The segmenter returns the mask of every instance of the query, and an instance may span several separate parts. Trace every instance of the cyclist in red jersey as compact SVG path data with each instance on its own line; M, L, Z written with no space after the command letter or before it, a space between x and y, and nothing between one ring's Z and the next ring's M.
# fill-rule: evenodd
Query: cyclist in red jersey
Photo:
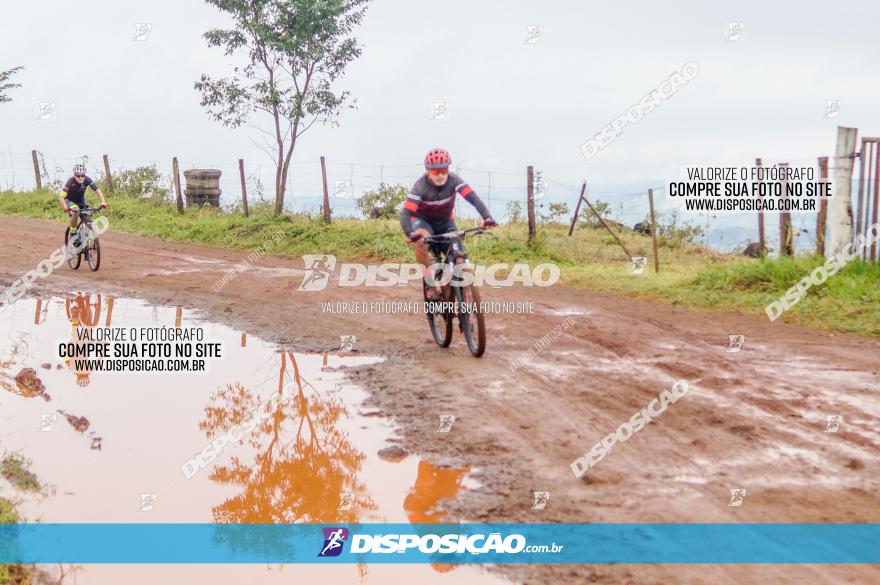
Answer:
M451 158L447 150L436 148L429 151L425 159L425 173L416 181L404 202L400 217L400 223L410 243L415 243L415 258L423 267L423 276L428 277L430 260L428 247L422 238L458 229L453 221L454 213L455 195L458 194L475 207L483 219L483 228L490 228L498 225L492 217L488 209L472 188L457 174L448 172ZM436 299L439 294L435 287L429 291L429 300Z

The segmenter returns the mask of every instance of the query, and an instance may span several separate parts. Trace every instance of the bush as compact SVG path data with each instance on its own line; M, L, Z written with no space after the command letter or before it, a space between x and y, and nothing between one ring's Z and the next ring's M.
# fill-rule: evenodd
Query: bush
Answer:
M608 219L610 215L610 204L602 200L598 199L590 203L596 211L594 214L589 205L584 205L582 208L578 218L577 225L584 226L596 229L602 227L602 223L596 216L596 212L604 219Z
M518 201L509 201L506 205L506 210L508 218L508 223L513 224L520 223L522 220L522 204Z
M539 213L539 217L542 223L555 223L560 221L560 219L564 219L569 213L569 208L567 203L561 202L563 203L549 203L545 211L543 204L541 206L541 210Z
M164 200L168 198L170 191L170 187L163 187L165 180L155 165L138 167L131 169L124 169L114 172L112 177L113 185L113 195L120 195L144 199L155 199ZM106 190L106 178L103 178L101 187Z
M703 236L705 232L704 228L697 225L689 224L681 220L677 210L673 210L665 214L661 213L657 214L657 224L656 228L658 245L670 248L681 248L687 245L696 245Z
M403 185L387 185L382 182L376 190L366 192L357 200L357 204L364 217L376 219L393 219L399 216L403 202L408 193L408 189Z

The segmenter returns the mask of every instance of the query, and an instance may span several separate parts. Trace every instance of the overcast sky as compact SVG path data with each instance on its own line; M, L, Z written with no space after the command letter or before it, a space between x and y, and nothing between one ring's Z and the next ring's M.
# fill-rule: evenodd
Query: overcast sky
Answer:
M318 156L326 154L333 181L353 173L348 163L384 165L355 167L355 185L370 186L382 178L410 184L417 176L424 153L433 146L445 146L481 195L487 191L488 174L475 171L492 171L493 209L522 189L524 168L531 163L552 181L547 198L574 200L560 185L575 187L585 178L598 190L626 190L634 185L660 184L686 163L749 163L758 155L770 162L814 163L816 156L833 154L836 125L856 126L862 135L880 135L880 45L877 41L880 2L848 2L842 9L825 2L567 2L375 0L356 36L364 51L336 87L352 91L359 107L343 114L340 128L314 128L305 134L296 151L295 194L318 193ZM200 34L225 21L215 8L195 0L153 0L149 2L42 0L7 4L0 26L0 70L23 64L13 102L0 107L0 183L32 184L29 162L32 147L67 170L76 155L109 153L114 165L157 160L164 166L176 154L184 164L223 168L225 189L234 189L237 158L269 177L270 159L248 141L254 130L228 130L207 118L192 83L204 72L223 73L230 63L221 50L208 48ZM578 147L688 61L696 61L701 69L697 77L587 163ZM431 103L447 100L450 110L446 120L431 120ZM38 102L55 102L53 120L37 120ZM728 22L743 23L740 40L726 40ZM827 100L841 100L839 116L825 118ZM134 40L136 23L150 24L147 40ZM530 24L543 27L537 43L526 42Z

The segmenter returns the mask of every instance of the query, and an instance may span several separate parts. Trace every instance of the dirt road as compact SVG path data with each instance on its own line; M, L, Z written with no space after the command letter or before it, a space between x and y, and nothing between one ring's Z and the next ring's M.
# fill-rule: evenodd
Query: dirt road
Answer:
M440 350L431 339L423 316L406 314L332 314L322 312L321 301L419 300L419 288L338 288L333 280L325 292L298 292L303 260L263 257L215 293L211 286L247 256L244 252L165 242L111 232L102 236L104 259L99 273L63 268L37 285L31 294L89 292L116 294L202 310L207 316L296 349L329 350L338 347L340 335L356 335L358 351L385 356L383 364L352 369L350 376L372 394L371 403L400 425L403 449L442 464L469 466L481 485L449 505L453 513L465 521L522 522L880 522L880 341L812 331L756 317L709 313L563 287L484 289L484 301L533 301L534 314L488 315L489 347L483 359L471 358L458 331L449 350ZM496 570L514 580L527 582L672 583L873 583L880 581L880 568L864 566L629 566L500 567ZM7 285L48 256L60 242L61 224L14 218L0 218L4 244L0 249L0 284ZM618 446L579 480L568 465L678 380L687 381L689 392L653 423ZM523 367L515 370L512 362L568 318L574 323ZM532 510L534 490L551 493L545 510ZM742 352L728 352L728 335L745 335ZM456 416L450 432L437 433L440 415ZM729 506L732 488L747 490L740 506ZM837 432L828 432L828 416L843 416Z

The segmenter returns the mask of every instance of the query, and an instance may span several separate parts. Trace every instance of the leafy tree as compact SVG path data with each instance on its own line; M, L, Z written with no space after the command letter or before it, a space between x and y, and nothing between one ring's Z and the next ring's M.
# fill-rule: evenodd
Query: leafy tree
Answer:
M556 203L552 202L547 205L547 209L545 210L543 205L541 205L541 212L539 213L539 217L542 223L557 222L569 214L569 208L566 202Z
M705 233L705 229L698 225L688 223L681 218L678 210L671 210L666 213L658 213L656 229L658 244L665 247L674 248L680 248L686 245L696 245Z
M21 87L21 84L8 82L11 76L20 71L24 68L19 66L5 71L0 71L0 103L9 102L13 100L4 93L8 90Z
M364 16L368 0L206 0L232 18L234 26L228 29L212 29L203 34L209 46L222 47L226 56L245 52L248 65L233 67L233 76L215 79L204 73L194 87L201 92L201 104L213 119L229 127L238 127L248 121L254 112L271 121L271 130L255 127L269 137L261 146L275 160L275 213L282 213L290 163L297 139L316 122L338 126L337 117L342 107L355 107L348 91L333 93L332 84L344 71L346 65L362 53L351 33Z
M357 204L364 217L387 219L392 219L398 216L404 200L407 196L408 190L404 185L387 185L381 182L378 189L366 192L357 200Z
M522 222L522 204L518 201L510 201L506 204L506 208L508 219L508 223L513 224Z
M608 219L611 212L610 204L600 199L591 202L593 207L596 211L595 214L588 205L583 204L578 218L578 225L594 228L598 228L602 227L601 221L596 216L596 212L604 219Z

